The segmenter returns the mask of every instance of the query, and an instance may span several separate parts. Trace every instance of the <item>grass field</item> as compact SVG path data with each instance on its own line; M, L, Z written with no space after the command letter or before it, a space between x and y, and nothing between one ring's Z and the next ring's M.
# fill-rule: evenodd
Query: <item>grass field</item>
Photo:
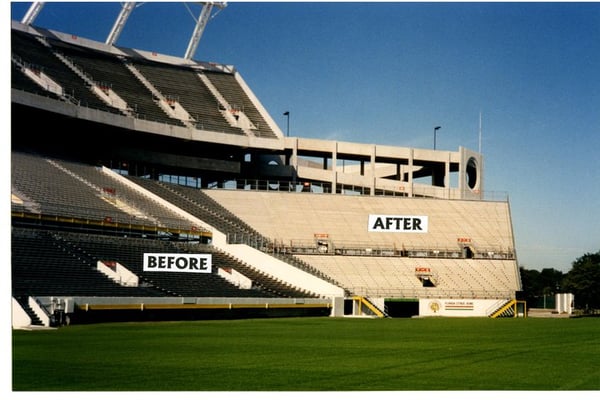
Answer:
M281 319L147 323L122 323L70 326L55 330L35 331L12 331L13 391L330 391L555 390L600 390L600 318L560 319L493 319L481 318L457 319L435 318L418 319L287 318Z

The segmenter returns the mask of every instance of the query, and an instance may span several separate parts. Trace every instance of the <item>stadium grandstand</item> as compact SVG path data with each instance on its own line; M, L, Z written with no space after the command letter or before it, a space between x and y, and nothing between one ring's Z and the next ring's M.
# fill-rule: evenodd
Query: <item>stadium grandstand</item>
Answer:
M524 316L524 306L517 298L521 288L508 196L484 191L483 156L466 148L446 151L285 136L234 66L195 61L192 52L183 58L115 46L118 29L103 43L35 26L36 3L23 21L11 21L11 227L13 327L120 321L295 316L411 317L416 316ZM124 2L121 23L130 10Z

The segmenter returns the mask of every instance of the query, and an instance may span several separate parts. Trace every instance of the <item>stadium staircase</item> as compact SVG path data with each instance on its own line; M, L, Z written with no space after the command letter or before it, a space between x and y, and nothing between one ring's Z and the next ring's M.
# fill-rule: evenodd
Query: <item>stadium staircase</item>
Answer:
M14 298L19 304L23 310L31 320L30 326L44 326L43 322L38 316L28 302L29 296L15 296Z
M519 313L518 308L519 303L524 305L523 309L526 309L524 301L519 301L515 299L511 299L502 303L502 305L494 310L493 312L489 314L489 318L516 318L521 316L525 317L527 313Z
M361 296L353 296L352 299L357 304L358 310L358 315L363 315L363 306L367 308L374 316L381 318L389 317L389 315L374 304L369 298Z

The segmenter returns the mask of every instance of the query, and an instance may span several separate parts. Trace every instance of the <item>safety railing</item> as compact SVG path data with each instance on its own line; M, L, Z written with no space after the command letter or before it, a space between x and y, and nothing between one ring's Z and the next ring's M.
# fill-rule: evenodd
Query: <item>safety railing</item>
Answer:
M298 239L293 239L285 241L271 239L258 235L242 233L232 233L227 236L228 244L244 244L268 253L300 255L364 256L383 257L439 258L452 259L472 258L477 259L503 259L510 260L515 259L515 253L513 249L488 249L467 254L459 248L439 248L428 246L396 247L380 246L367 242L325 241Z

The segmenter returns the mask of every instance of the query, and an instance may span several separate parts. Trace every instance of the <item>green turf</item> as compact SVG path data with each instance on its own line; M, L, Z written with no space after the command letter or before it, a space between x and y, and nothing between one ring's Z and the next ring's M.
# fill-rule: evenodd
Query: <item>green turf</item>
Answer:
M560 319L499 319L475 318L464 319L430 318L418 319L288 318L243 320L154 323L127 323L72 326L50 331L13 331L13 391L312 391L491 390L600 390L600 318Z

